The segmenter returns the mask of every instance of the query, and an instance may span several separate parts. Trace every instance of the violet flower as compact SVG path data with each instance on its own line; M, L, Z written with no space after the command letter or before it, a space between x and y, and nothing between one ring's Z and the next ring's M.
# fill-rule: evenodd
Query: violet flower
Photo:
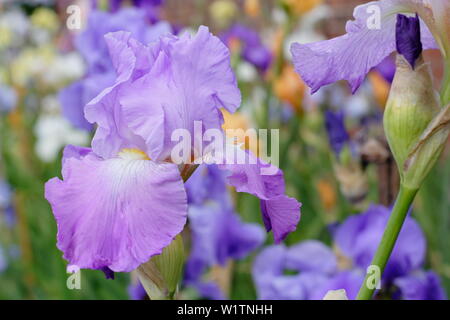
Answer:
M235 77L231 69L229 51L219 39L210 34L206 27L200 27L195 36L184 35L180 37L170 35L164 36L146 46L134 39L129 32L117 32L108 34L105 38L117 76L113 85L105 89L84 108L87 121L98 124L90 149L70 146L64 150L62 175L64 179L52 178L46 185L45 195L52 207L58 226L58 247L70 264L83 268L100 269L129 272L161 252L183 229L187 216L187 196L178 165L170 161L170 155L175 143L171 139L172 133L178 129L188 130L194 136L194 121L203 121L202 131L210 128L221 130L222 120L220 107L234 113L240 103L240 94ZM300 204L295 200L284 195L284 184L282 172L278 169L274 175L264 175L261 170L268 165L259 160L256 164L234 164L219 153L222 161L218 168L229 171L227 182L236 187L237 191L252 193L261 199L263 216L267 229L272 229L277 243L294 230L300 218ZM232 146L238 152L245 152L237 146Z
M145 11L148 19L153 23L159 21L161 12L161 7L164 3L164 0L132 0L132 4L137 7ZM111 11L115 12L119 10L125 0L113 0L109 2Z
M398 288L399 290L396 294L401 298L405 300L446 300L446 294L441 284L440 278L432 271L424 272L426 271L418 271L409 275L395 279L394 283Z
M262 42L258 33L246 26L240 24L236 24L228 29L229 30L220 36L222 40L228 47L232 46L233 41L237 41L240 44L242 52L241 52L243 59L253 65L258 69L264 72L268 69L270 65L272 60L272 56L270 51Z
M329 276L336 272L337 268L337 261L335 256L329 248L320 242L315 240L309 240L288 248L282 245L274 245L266 248L256 257L253 267L252 272L259 299L268 300L304 300L313 299L316 289L326 282Z
M294 43L291 48L296 69L303 79L314 92L324 86L340 80L347 80L353 92L357 90L368 72L396 50L396 27L397 13L418 13L421 19L421 39L424 49L434 49L440 47L444 54L448 56L450 44L448 37L450 26L449 22L450 6L447 1L413 0L381 0L367 3L356 7L354 11L354 21L347 22L346 28L347 34L333 39L306 44Z
M351 216L333 231L333 246L338 250L334 252L325 245L317 241L306 241L288 248L280 245L267 247L257 256L253 268L253 276L259 299L296 299L321 300L329 290L345 289L349 299L355 299L364 278L365 272L371 261L381 237L390 212L386 207L373 205L364 213ZM402 230L382 279L382 292L391 296L395 299L445 299L445 293L437 275L430 271L423 271L426 246L424 236L419 226L412 218L408 217Z
M4 216L5 221L8 227L12 227L15 223L16 219L15 213L13 205L13 192L10 185L5 181L1 179L0 180L0 211Z
M390 214L390 209L380 205L372 205L362 214L351 216L343 223L338 227L334 235L334 240L336 245L345 257L351 260L354 266L364 270L368 267L380 241ZM426 250L426 243L424 235L420 227L414 219L407 217L404 224L383 275L383 281L390 284L395 278L406 275L415 270L421 268L424 262Z
M64 116L77 128L88 130L92 129L92 124L86 121L83 110L84 106L104 89L113 84L116 77L116 73L108 53L108 46L104 39L104 35L110 32L121 31L129 31L137 40L147 43L158 39L159 36L166 34L171 33L171 28L169 24L165 22L150 25L146 19L146 15L144 11L136 8L124 8L112 13L94 10L90 13L86 29L75 38L75 47L85 60L87 69L85 77L78 81L61 90L59 96Z
M350 137L345 127L345 115L343 111L339 111L335 112L328 109L325 113L325 125L327 130L329 142L331 147L337 156L339 156L342 150L349 141Z

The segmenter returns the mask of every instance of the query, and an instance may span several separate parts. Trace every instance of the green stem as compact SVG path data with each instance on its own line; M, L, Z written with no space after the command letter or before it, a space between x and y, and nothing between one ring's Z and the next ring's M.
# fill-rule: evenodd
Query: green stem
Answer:
M441 98L443 106L444 107L450 103L450 60L447 60L445 64L445 72L444 77L441 94Z
M418 189L411 189L401 185L399 193L387 225L380 243L370 266L377 266L380 271L379 275L381 277L395 244L411 204L416 196ZM375 285L371 285L373 274L367 273L363 283L358 293L357 300L367 300L371 299L375 289ZM377 280L381 282L381 279Z

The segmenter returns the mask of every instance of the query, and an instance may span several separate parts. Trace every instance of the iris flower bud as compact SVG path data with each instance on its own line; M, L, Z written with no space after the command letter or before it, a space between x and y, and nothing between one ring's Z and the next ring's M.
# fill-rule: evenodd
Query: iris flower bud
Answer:
M448 107L442 111L440 107L440 97L433 87L431 72L428 64L424 63L421 53L420 32L420 26L418 17L409 17L398 15L397 26L397 69L387 104L384 117L384 127L390 147L399 168L402 184L413 189L419 188L423 180L434 165L444 147L449 131L449 114Z
M176 293L182 275L184 260L184 247L181 235L178 235L171 243L170 245L163 249L161 254L153 257L147 262L139 266L137 270L138 277L145 289L150 299L155 300L172 299Z

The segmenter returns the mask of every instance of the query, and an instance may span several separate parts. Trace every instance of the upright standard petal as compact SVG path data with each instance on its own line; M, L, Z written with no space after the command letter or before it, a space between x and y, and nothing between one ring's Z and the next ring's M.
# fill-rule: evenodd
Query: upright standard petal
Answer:
M355 7L354 14L355 21L348 21L346 28L347 34L333 39L307 44L294 43L291 48L296 70L314 93L323 86L342 80L348 81L353 92L357 90L368 72L380 63L396 49L395 34L397 13L414 13L420 10L425 11L421 0L379 0ZM424 49L438 48L426 24L421 19L422 41Z
M124 150L119 157L105 160L86 150L72 147L66 151L63 163L63 180L54 177L45 185L45 195L52 207L58 225L58 248L64 253L64 257L71 264L83 268L101 269L105 267L117 272L129 272L162 251L183 228L186 221L187 203L185 190L176 165L170 164L157 164L145 158L142 153L131 150Z
M221 107L233 112L239 107L241 99L236 80L231 68L229 51L219 39L211 34L206 27L200 27L195 36L185 35L179 38L173 36L165 37L150 45L150 50L154 56L155 62L151 69L133 84L121 97L121 101L126 119L135 134L144 136L147 144L151 150L150 157L158 159L163 159L169 156L176 143L172 141L172 133L178 129L187 129L194 138L194 121L201 122L201 133L208 129L220 129L222 124ZM164 120L164 128L159 124Z
M85 117L91 123L96 123L98 126L93 139L92 144L93 151L98 155L104 158L108 158L116 156L119 151L124 148L136 148L147 151L143 138L135 134L129 129L128 125L125 121L122 108L119 98L126 84L132 81L134 76L139 73L142 69L148 68L151 62L149 51L141 52L142 47L138 46L132 38L130 32L117 32L106 35L105 39L110 49L111 59L117 73L117 78L112 86L105 89L85 106ZM146 52L148 60L144 59Z

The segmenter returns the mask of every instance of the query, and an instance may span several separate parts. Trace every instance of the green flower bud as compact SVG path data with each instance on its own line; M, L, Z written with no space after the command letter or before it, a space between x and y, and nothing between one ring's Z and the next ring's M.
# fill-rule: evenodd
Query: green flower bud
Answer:
M153 257L147 262L139 266L137 270L138 277L150 298L150 299L155 300L172 299L176 293L180 281L182 276L184 260L185 260L184 251L184 245L180 233L171 243L170 245L164 248L161 254Z
M398 167L403 185L413 189L419 188L423 180L434 165L440 154L445 143L444 138L446 131L448 137L448 123L445 124L446 112L440 108L440 97L433 87L431 72L428 64L425 64L422 57L418 58L414 70L402 55L397 55L397 69L387 104L384 116L384 127L387 138Z

